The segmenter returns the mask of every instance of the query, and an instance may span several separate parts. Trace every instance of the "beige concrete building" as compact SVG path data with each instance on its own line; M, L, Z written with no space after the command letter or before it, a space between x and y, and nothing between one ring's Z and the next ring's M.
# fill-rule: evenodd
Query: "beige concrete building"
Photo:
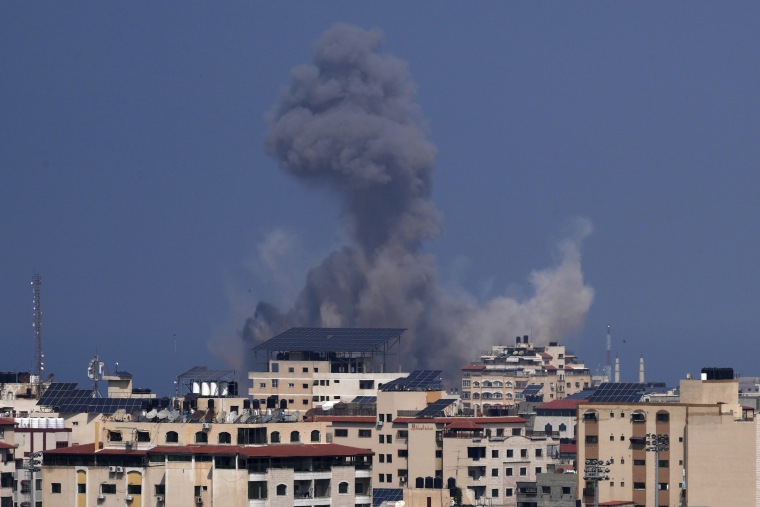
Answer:
M112 506L171 506L278 507L309 506L370 507L372 451L331 444L294 444L259 446L219 445L166 445L140 449L112 447L99 448L94 443L44 452L42 504L59 507Z
M584 480L583 467L587 460L602 460L603 475L609 479L598 482L599 501L628 501L637 506L654 505L656 494L660 506L757 506L758 463L757 437L758 427L753 410L747 410L738 404L738 382L733 380L683 380L681 384L681 399L679 403L599 402L593 399L579 404L578 442L579 490L584 505L593 505L594 481ZM652 435L667 436L667 445L652 445Z
M562 399L591 385L591 373L583 364L578 362L574 354L556 342L551 342L546 346L536 346L525 337L517 337L515 345L496 345L488 352L482 355L479 362L467 365L462 368L461 394L464 410L472 410L475 414L484 413L492 409L500 410L514 405L520 400L525 399L524 393L530 393L531 399L547 401Z
M374 396L382 385L407 374L401 373L398 358L394 361L396 372L391 372L389 366L391 357L395 356L404 329L302 328L293 328L257 346L253 351L267 356L267 371L251 371L248 375L251 382L249 393L256 407L304 411L326 403L348 402L359 396Z
M15 475L15 457L17 448L15 442L15 421L11 418L0 417L0 507L12 507L13 503L13 486Z

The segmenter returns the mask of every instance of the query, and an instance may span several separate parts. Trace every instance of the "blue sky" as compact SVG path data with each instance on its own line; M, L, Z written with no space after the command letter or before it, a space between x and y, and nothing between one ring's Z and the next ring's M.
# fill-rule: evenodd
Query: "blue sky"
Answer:
M625 380L636 380L639 353L645 355L648 377L672 382L705 366L730 366L747 375L760 375L753 354L760 322L758 203L760 147L760 34L756 28L760 5L750 2L694 3L410 2L253 2L13 3L0 3L0 334L7 350L0 359L0 370L26 370L32 365L31 278L35 271L43 276L43 336L47 367L60 380L85 382L87 361L95 353L135 375L135 383L169 393L173 376L197 364L226 367L207 345L219 336L234 336L261 299L289 308L309 269L346 241L339 200L329 189L299 182L265 152L266 114L274 107L295 66L311 63L314 42L337 21L384 33L382 51L408 63L428 140L437 147L431 199L442 215L442 234L424 243L423 251L434 256L439 284L482 303L500 295L530 298L530 274L558 264L557 245L580 217L593 224L593 231L579 246L584 285L593 289L593 300L582 321L562 339L594 369L603 367L606 325L611 322ZM267 271L261 244L282 241L278 272Z

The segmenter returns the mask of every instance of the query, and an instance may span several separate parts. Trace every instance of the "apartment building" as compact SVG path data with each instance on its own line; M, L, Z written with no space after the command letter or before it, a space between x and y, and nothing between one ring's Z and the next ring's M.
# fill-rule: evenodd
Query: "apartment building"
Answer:
M15 435L15 422L13 418L0 417L0 507L13 507L13 485L15 474L15 456L16 452Z
M575 355L556 342L551 342L546 346L536 346L530 342L528 336L517 337L514 345L496 345L488 352L480 356L480 361L463 367L461 390L464 410L471 410L475 413L486 413L493 410L497 411L516 404L519 400L540 401L548 401L565 398L590 386L592 379L589 369L577 361Z
M127 505L131 507L189 505L221 505L227 507L303 507L327 505L353 507L369 507L372 502L371 468L372 451L333 444L292 444L257 446L223 445L163 445L144 448L108 447L100 448L95 443L44 452L42 499L44 505L82 507L93 504L102 507Z
M398 345L405 329L363 328L292 328L253 348L255 353L267 356L267 371L251 371L248 375L251 382L249 393L255 403L263 407L305 411L326 403L347 402L358 396L374 396L381 385L406 375L400 371L398 356L396 372L389 371L390 358L398 355Z
M313 411L309 413L310 420L329 422L328 431L335 442L358 447L369 447L374 451L373 484L388 491L389 497L428 505L450 505L452 491L459 490L462 503L516 506L520 483L535 483L538 474L553 472L561 462L557 433L535 432L529 430L526 418L511 416L489 417L463 417L460 413L460 400L446 394L440 381L441 371L418 371L382 387L376 399L349 405L339 411ZM375 413L369 408L374 403Z
M757 422L753 411L738 404L738 382L734 380L699 380L687 379L680 382L680 401L676 403L643 403L645 384L602 384L590 398L578 405L578 486L583 505L593 505L596 492L601 502L630 502L636 506L655 505L655 494L660 507L685 505L714 506L755 506L758 480ZM595 474L604 478L598 482L591 479ZM601 463L601 473L594 469Z

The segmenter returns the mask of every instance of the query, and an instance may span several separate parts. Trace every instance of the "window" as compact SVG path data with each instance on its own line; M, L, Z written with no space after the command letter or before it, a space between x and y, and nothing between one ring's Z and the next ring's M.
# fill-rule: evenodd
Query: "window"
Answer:
M279 385L278 379L272 379L272 388L278 388L278 383Z
M491 492L491 496L494 498L498 498L499 489L492 489Z
M542 472L542 467L538 466L540 467L535 467L535 473L537 474L541 474Z
M303 389L308 389L309 385L308 387L308 383L303 383L302 386Z
M51 493L56 494L60 494L61 492L61 483L51 483Z
M441 458L443 457L442 450L436 450L435 453L435 457L437 458Z
M512 458L513 456L513 449L507 449L506 452L506 457L508 458Z
M498 475L499 469L497 468L492 468L491 472L491 476L494 477L498 477L499 473Z
M273 363L275 362L271 363L271 372L279 372L279 363Z
M520 476L527 476L527 467L520 467Z
M109 431L108 434L108 440L112 442L121 442L122 440L122 436L121 432L117 431Z
M141 488L141 484L137 483L139 484L128 484L127 487L127 494L130 495L141 495L142 493Z
M248 499L267 499L267 481L248 481Z
M360 380L359 383L359 389L374 389L374 380Z
M392 481L392 474L386 474L386 481L387 483L391 483Z
M542 454L542 449L538 448L539 449L535 449L535 457L542 457L543 453Z
M505 469L505 475L508 476L513 476L513 468L510 467Z
M551 487L549 486L542 486L542 493L543 495L547 495L551 494Z
M116 485L114 484L104 483L100 485L100 493L103 494L116 494Z
M208 443L208 435L206 432L200 431L195 433L195 443Z
M386 462L388 463L392 463L392 454L386 454Z
M387 435L386 439L386 443L391 444L392 442L392 435Z
M303 367L302 370L303 373L307 373L308 371L308 367Z
M521 429L519 428L512 428L512 436L520 436L521 434Z
M220 432L218 436L218 442L221 444L230 444L231 442L231 434L227 432Z
M385 455L383 454L379 454L379 461L380 463L384 463L385 461Z
M137 431L136 437L138 442L150 442L150 433L147 431Z
M384 482L384 474L379 474L379 482Z
M310 438L311 442L320 442L320 432L317 430L313 430L311 433Z
M259 385L261 389L262 389L266 388L266 383L262 382L260 382Z
M80 483L82 484L77 484L77 493L81 494L85 494L86 492L86 484L84 483Z
M346 429L336 429L335 432L335 437L348 437L348 430Z
M588 444L597 444L598 442L598 436L594 435L586 435L585 439L585 443Z
M506 488L505 491L505 496L508 497L512 497L513 495L513 489L511 488Z
M571 487L565 486L563 487L562 488L562 494L565 495L570 495L571 493Z
M493 451L492 449L492 458L497 458L499 457L499 453L498 449L494 449Z
M380 434L379 437L379 443L381 444L385 443L385 436L382 434Z
M659 460L658 463L658 467L661 468L669 468L669 460Z
M669 413L665 412L658 412L656 415L656 422L669 422Z
M633 465L636 466L645 466L645 460L643 459L634 459L633 461Z
M668 483L659 483L658 485L658 489L662 491L664 490L668 490L669 488L669 487Z
M157 495L165 495L165 484L156 484L154 487L154 494Z
M295 443L300 442L300 433L297 431L292 431L290 435L290 441L291 443Z
M621 434L620 437L620 441L624 441L625 439L624 435Z
M361 438L371 438L372 433L371 430L367 429L359 429L358 432L358 436Z
M566 431L567 427L563 422L559 427L559 431L562 432Z
M610 435L610 436L609 440L612 441L616 440L615 439L614 435Z
M278 484L276 488L276 492L277 496L286 496L287 494L287 486L284 484Z
M398 453L398 457L402 457L404 458L408 457L408 450L406 449L399 449L397 455Z
M633 486L634 490L645 490L646 488L646 484L643 482L634 482Z
M465 388L469 388L471 385L471 381L469 380L462 380L462 387Z
M338 493L341 494L348 494L349 492L349 483L347 482L340 482L338 488Z
M270 437L270 441L273 443L280 443L281 441L280 433L277 431L275 431L271 433Z
M288 372L290 373L294 373L294 367L288 367Z
M528 450L526 449L521 449L520 452L521 457L524 458L528 457Z
M238 445L261 444L267 444L267 427L247 427L245 428L238 428L237 435L237 441Z
M174 431L170 431L166 433L166 442L169 443L178 443L178 433Z
M293 383L288 383L288 387L290 388L294 388L295 384Z

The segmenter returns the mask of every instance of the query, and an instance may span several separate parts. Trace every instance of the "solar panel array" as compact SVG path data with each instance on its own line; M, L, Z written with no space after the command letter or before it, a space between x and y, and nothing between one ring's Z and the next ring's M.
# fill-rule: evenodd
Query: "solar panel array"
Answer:
M588 387L590 388L585 388L581 391L569 395L564 399L570 399L587 400L595 393L596 389L595 387Z
M292 328L253 348L254 351L264 350L271 351L303 351L326 352L369 352L377 350L380 346L392 339L400 336L406 329L398 328Z
M642 383L602 383L588 399L590 403L608 402L625 403L632 403L639 402L646 388L646 384Z
M442 414L445 409L457 401L454 399L441 399L432 403L422 410L417 413L416 417L436 417Z
M362 404L376 404L377 402L377 397L375 396L357 396L349 403Z
M116 412L117 410L122 409L129 413L142 409L146 399L132 398L92 398L87 407L87 413L96 414L101 413L110 415Z
M125 377L132 377L132 375L130 372L121 370L123 371L115 371L113 375L115 376L127 378Z
M37 403L38 406L45 406L54 408L57 412L70 413L85 412L87 408L89 401L93 399L93 389L76 389L77 383L52 383L39 399Z
M381 386L379 391L428 391L443 390L443 385L441 379L442 370L415 370L407 377L396 379Z
M177 377L181 380L213 381L229 381L234 379L235 374L234 370L210 370L205 366L196 366Z
M148 400L139 398L93 398L93 389L78 389L76 383L52 383L38 400L37 405L49 407L60 413L96 413L113 414L116 410L123 409L128 412L141 409Z
M521 393L519 393L517 397L522 399L526 399L538 397L542 388L544 384L530 384L525 387Z
M377 507L387 502L396 502L403 499L403 490L399 488L372 488L373 496L373 506Z

